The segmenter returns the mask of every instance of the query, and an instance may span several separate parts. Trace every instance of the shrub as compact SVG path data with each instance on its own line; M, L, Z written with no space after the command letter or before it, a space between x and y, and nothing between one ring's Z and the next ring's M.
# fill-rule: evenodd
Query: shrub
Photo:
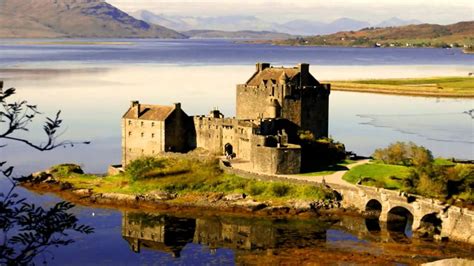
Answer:
M390 144L387 148L381 149L376 149L372 155L375 160L381 161L387 164L422 167L429 165L433 162L433 157L431 151L422 146L418 146L412 142L397 142Z
M273 183L271 186L271 191L274 196L279 197L283 197L287 195L290 191L291 187L287 184L281 183Z
M144 157L133 161L126 167L125 172L130 178L131 181L134 181L144 179L148 177L149 172L158 169L156 168L160 168L164 167L164 160L153 157Z
M50 173L58 177L68 177L72 175L73 174L82 174L84 173L82 169L79 165L73 164L62 164L54 166L50 169Z
M267 185L266 185L262 183L258 183L252 182L253 183L249 183L248 188L248 193L253 196L256 196L262 194L267 189Z

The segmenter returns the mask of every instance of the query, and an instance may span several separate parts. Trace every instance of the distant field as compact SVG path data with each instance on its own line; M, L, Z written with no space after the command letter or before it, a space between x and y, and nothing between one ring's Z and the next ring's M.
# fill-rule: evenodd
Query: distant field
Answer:
M49 41L43 42L40 41L36 42L18 42L18 44L25 45L132 45L135 43L131 42L110 41Z
M364 80L342 81L330 81L332 90L352 91L378 93L409 95L411 95L445 97L474 97L474 77L433 77L429 78L420 78L398 79L374 79Z

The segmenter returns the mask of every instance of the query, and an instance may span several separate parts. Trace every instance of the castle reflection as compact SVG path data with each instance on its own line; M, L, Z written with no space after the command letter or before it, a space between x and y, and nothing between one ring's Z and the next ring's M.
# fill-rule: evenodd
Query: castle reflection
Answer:
M262 219L256 218L217 217L191 218L180 218L167 215L125 212L122 217L122 236L129 244L131 249L138 253L144 248L169 253L176 257L180 257L180 253L186 244L193 243L207 246L212 254L217 248L227 248L239 253L251 251L270 251L282 248L316 246L326 242L326 233L331 223L318 220L295 221Z

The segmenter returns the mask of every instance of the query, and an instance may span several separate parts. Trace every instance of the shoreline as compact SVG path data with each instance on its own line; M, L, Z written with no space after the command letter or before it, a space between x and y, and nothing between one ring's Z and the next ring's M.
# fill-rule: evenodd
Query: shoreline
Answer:
M384 90L373 88L355 88L334 86L332 83L331 90L337 91L354 92L360 93L379 94L391 95L402 96L408 96L412 97L414 96L419 97L442 98L457 98L470 99L474 98L474 95L468 94L461 94L441 93L419 92L414 91L410 92L402 92L391 90Z
M220 192L196 193L189 193L181 195L174 195L170 193L151 193L135 195L120 193L97 193L90 189L86 189L74 188L71 184L67 182L48 180L38 182L29 180L21 183L22 187L39 194L51 193L62 199L85 206L123 210L161 211L197 214L209 213L207 214L240 215L262 217L298 217L302 218L315 217L319 217L323 215L340 214L363 216L360 212L350 209L342 208L339 202L331 202L298 200L287 202L284 204L275 204L269 201L259 202L244 194L227 194Z

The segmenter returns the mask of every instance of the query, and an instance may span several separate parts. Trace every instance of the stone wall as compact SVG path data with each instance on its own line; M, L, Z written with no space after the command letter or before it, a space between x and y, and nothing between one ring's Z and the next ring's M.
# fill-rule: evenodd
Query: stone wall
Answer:
M266 113L267 101L270 93L269 89L264 86L255 86L237 85L236 92L236 119L255 119L262 116Z
M122 165L125 166L131 161L142 156L152 156L165 151L165 121L154 121L134 119L122 119Z
M262 173L275 174L293 174L300 173L301 161L301 148L297 145L292 145L285 147L268 147L261 145L253 145L251 155L251 162L253 170L254 171Z
M191 149L190 144L188 138L190 130L194 128L188 123L190 122L189 118L185 112L179 106L171 113L165 121L165 143L164 147L165 151L178 152L186 152Z
M321 137L328 137L329 106L329 98L330 88L329 84L323 84L321 88L315 89L309 89L303 90L303 95L301 105L301 125L302 129L309 130L318 138Z

